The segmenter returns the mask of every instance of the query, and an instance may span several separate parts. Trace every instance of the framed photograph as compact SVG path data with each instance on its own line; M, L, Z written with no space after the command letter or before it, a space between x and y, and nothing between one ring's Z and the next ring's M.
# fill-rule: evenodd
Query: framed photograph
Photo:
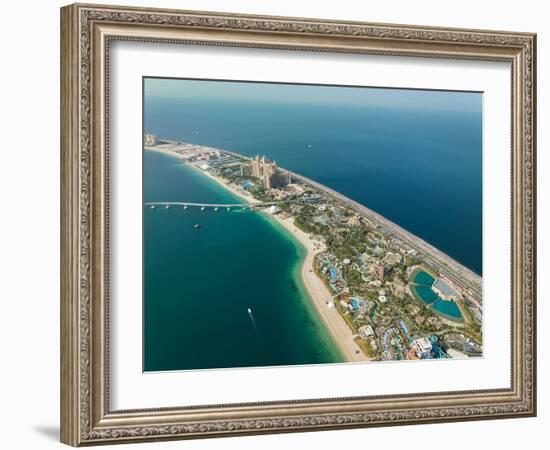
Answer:
M99 444L531 416L536 415L535 282L536 271L535 148L536 35L528 33L443 28L75 4L61 9L61 227L61 441L72 446Z

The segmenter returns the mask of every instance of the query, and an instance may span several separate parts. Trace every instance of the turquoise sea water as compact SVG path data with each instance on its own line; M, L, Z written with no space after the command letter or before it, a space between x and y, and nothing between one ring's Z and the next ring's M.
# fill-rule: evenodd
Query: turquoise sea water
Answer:
M438 313L454 320L462 320L462 314L455 302L450 301L446 301L440 298L431 288L435 280L431 275L424 271L420 270L416 274L413 281L417 284L413 288L424 303L429 305Z
M280 165L324 184L374 210L443 251L480 275L482 270L482 95L478 93L456 93L369 89L354 89L341 102L337 100L350 89L303 86L254 85L249 83L194 82L183 80L174 80L179 88L172 88L173 97L145 95L144 131L159 136L232 150L245 155L265 154ZM304 89L316 93L305 96Z
M341 362L342 358L314 310L301 282L300 269L305 250L272 220L256 212L244 211L201 211L197 208L144 209L144 371L260 366ZM219 185L188 167L178 164L171 156L145 151L144 156L144 201L175 201L237 203L241 201ZM201 229L193 228L200 223ZM252 316L246 311L252 309Z
M280 165L318 181L371 208L429 242L481 275L482 271L482 145L481 94L428 93L417 91L354 90L339 98L341 91L307 87L253 86L253 96L246 83L205 83L177 80L178 90L166 89L174 95L156 95L145 81L144 132L167 138L231 150L247 155L266 154ZM305 364L343 361L340 354L309 301L299 275L304 249L273 221L255 212L150 209L144 208L144 371ZM235 202L234 196L214 182L163 154L144 152L144 201Z

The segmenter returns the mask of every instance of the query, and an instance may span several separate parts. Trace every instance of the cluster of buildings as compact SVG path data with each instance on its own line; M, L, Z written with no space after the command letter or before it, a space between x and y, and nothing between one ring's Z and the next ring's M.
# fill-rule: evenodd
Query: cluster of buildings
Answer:
M240 167L240 177L260 180L271 199L288 202L288 213L308 223L314 229L323 231L314 235L326 243L328 236L330 244L324 246L325 250L316 256L316 269L324 278L334 298L326 303L328 308L335 308L343 315L348 315L354 332L366 345L370 358L384 360L415 359L427 359L474 355L475 351L459 353L458 348L474 347L473 341L457 340L455 347L451 347L439 336L442 331L448 332L447 322L414 299L407 285L410 273L408 269L419 261L418 252L401 241L386 236L367 220L345 205L331 198L324 192L299 182L293 184L290 174L278 168L275 162L265 157L256 156L252 161L243 162ZM438 277L432 288L442 299L456 301L465 299L449 279ZM349 238L350 230L364 230L350 245Z
M280 187L270 189L270 194L274 200L282 201L295 199L304 195L305 190L302 184L292 182ZM297 205L290 205L293 206L299 206Z
M166 139L161 139L154 135L150 134L144 134L144 147L147 149L169 154L176 157L182 162L188 163L202 170L217 173L221 170L233 167L237 170L243 159L224 151L214 148Z
M451 301L455 301L460 298L459 292L451 285L450 281L442 277L439 277L435 279L432 287L433 291L438 294L440 298L444 300Z
M351 214L323 199L310 218L313 223L321 223L330 230L332 245L316 257L316 268L325 279L334 296L333 306L346 317L357 335L365 344L370 357L378 360L427 359L470 356L476 353L458 352L458 347L463 348L467 341L458 339L455 347L450 347L440 335L447 333L451 324L414 298L407 285L411 273L409 269L416 266L418 259L415 253L402 243L389 239ZM439 277L433 287L434 292L439 291L449 300L462 300L461 294L448 279ZM356 237L350 247L350 230L355 230ZM335 236L344 236L341 246ZM470 338L470 348L474 342Z
M482 347L474 342L468 337L462 333L458 332L448 333L445 337L445 341L450 348L465 355L472 356L480 356L482 353Z
M284 187L292 183L291 175L290 172L282 170L278 168L276 162L272 161L264 156L260 157L258 154L250 163L242 163L240 167L240 172L242 177L253 177L262 180L264 189L269 190L273 188L279 188Z
M332 197L325 191L313 187L299 179L293 182L291 174L263 155L249 159L226 151L190 144L160 140L152 135L145 135L143 144L161 151L166 150L179 156L182 160L214 174L219 174L229 183L238 184L243 191L253 191L265 201L276 201L277 205L270 206L268 213L292 215L304 230L313 236L319 251L315 258L315 269L325 281L331 291L332 299L326 303L328 308L336 308L352 328L355 336L366 344L362 347L371 359L385 360L441 358L451 356L476 356L482 353L482 347L475 343L461 325L447 323L444 318L437 315L427 306L416 300L410 290L410 275L416 266L423 264L423 258L415 249L383 232L380 228L347 204ZM438 276L431 289L442 299L463 302L472 313L474 320L481 324L481 311L475 302L469 302L469 296L458 290L448 278Z

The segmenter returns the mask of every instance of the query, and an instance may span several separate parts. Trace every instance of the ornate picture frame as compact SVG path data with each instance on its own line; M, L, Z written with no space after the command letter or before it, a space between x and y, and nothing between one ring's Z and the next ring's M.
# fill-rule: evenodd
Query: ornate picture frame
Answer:
M536 35L528 33L441 28L218 13L75 4L61 8L61 386L61 442L74 446L160 440L303 431L532 416L536 414L536 233ZM512 211L511 387L503 389L285 401L221 405L114 411L109 403L109 238L109 152L108 69L110 44L117 40L328 52L458 59L468 61L503 61L511 63Z

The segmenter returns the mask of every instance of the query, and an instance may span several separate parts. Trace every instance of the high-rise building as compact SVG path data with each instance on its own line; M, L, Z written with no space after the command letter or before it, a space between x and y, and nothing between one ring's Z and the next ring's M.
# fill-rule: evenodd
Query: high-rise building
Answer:
M252 168L250 164L241 164L240 169L240 173L242 177L248 177L252 175Z
M249 167L251 176L262 179L265 189L269 189L277 187L281 187L285 186L291 182L291 177L289 172L279 170L275 162L270 160L264 156L260 158L258 154L252 161ZM247 173L248 170L242 164L241 169L241 174Z
M268 190L272 188L273 187L271 181L271 175L267 174L264 174L263 179L264 189Z
M150 134L145 134L144 137L144 145L148 145L153 146L158 144L159 142L158 137L154 135Z
M251 162L251 168L252 176L259 178L263 178L265 174L272 175L277 169L276 162L273 162L264 156L260 158L258 154Z
M277 170L270 174L266 173L264 176L264 187L267 189L282 187L284 187L291 183L291 177L290 173L286 171Z
M261 176L261 171L260 158L258 154L252 161L251 166L251 173L253 177L260 178Z

